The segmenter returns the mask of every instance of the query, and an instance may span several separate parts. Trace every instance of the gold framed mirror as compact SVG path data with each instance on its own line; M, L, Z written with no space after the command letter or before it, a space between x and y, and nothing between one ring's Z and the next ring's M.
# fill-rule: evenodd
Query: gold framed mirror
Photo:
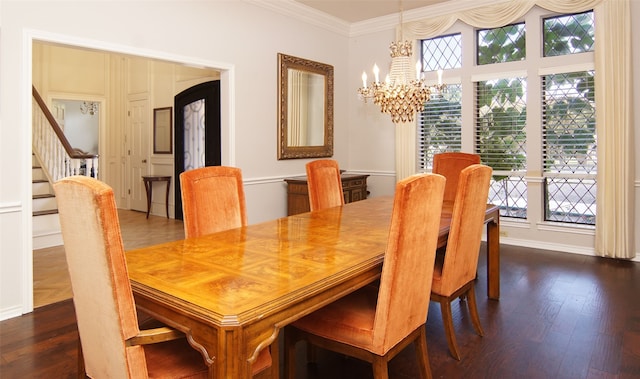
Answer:
M330 157L333 155L333 66L305 59L278 53L278 77L279 81L278 96L279 111L278 136L278 159Z

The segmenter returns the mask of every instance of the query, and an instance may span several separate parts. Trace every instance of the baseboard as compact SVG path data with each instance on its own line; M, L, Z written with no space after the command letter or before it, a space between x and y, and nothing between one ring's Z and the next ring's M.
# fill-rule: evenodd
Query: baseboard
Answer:
M34 234L33 239L33 248L34 250L63 245L62 235L60 231L55 231L51 232L43 232L37 235Z
M22 315L22 308L19 306L13 306L15 307L11 307L4 309L0 310L0 321L3 321L11 318L18 317Z
M503 244L523 247L547 250L575 254L591 256L600 256L595 253L595 248L591 247L589 248L572 245L559 244L555 243L550 243L542 241L526 240L504 237L500 237L500 243ZM636 253L635 257L630 260L634 262L640 262L640 253Z

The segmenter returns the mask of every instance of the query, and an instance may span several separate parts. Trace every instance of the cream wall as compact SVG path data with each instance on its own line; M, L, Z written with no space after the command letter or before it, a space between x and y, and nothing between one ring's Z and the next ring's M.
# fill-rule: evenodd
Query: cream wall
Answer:
M114 188L118 207L130 209L128 189L137 186L136 190L144 194L143 183L139 177L133 178L127 166L126 119L127 100L131 98L149 100L149 111L147 117L148 135L148 149L145 158L149 163L145 174L173 175L173 154L153 154L153 108L173 107L174 96L187 88L206 81L220 79L220 72L210 69L196 68L175 63L92 50L40 42L34 42L33 47L33 73L32 78L33 84L43 98L50 104L53 98L101 99L103 103L99 116L101 121L100 134L100 179ZM161 215L165 214L164 191L153 197L152 212ZM170 193L170 216L174 215L173 198L175 180L172 179Z

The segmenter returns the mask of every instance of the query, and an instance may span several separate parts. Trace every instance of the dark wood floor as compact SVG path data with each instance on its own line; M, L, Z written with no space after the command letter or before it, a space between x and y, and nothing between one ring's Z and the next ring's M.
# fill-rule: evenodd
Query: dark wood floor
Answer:
M479 313L485 332L485 337L478 337L474 332L467 312L456 302L453 307L457 338L463 356L460 363L449 356L438 306L434 304L430 307L427 324L427 338L432 371L435 378L640 378L640 264L615 260L513 247L502 246L502 273L500 302L486 299L485 261L481 258L477 288ZM37 309L32 313L0 323L1 378L71 378L76 376L77 331L72 303L65 301ZM298 378L372 378L370 365L353 359L347 359L328 352L319 351L317 365L308 367L304 362L304 346L298 345ZM408 348L390 362L390 378L418 378L413 348Z

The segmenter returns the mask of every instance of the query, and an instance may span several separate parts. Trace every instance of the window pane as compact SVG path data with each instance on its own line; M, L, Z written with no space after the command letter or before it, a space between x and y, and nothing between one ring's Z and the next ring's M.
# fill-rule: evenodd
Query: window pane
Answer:
M585 13L559 16L544 19L543 31L544 35L544 45L543 52L545 57L579 53L593 51L595 34L594 29L594 19L593 10Z
M502 175L494 170L494 175L491 181L488 199L488 203L498 205L500 209L500 215L505 217L520 218L527 219L527 183L521 175Z
M596 187L595 176L597 172L594 81L594 71L587 71L563 74L542 76L543 90L543 149L545 184L545 220L595 225L596 209L595 197Z
M418 153L418 170L425 171L432 168L433 155L441 152L461 150L461 101L462 87L458 84L448 85L445 91L440 95L432 96L429 102L425 102L424 111L419 115L417 132L418 145L417 149Z
M580 173L596 173L596 130L594 84L594 71L549 75L543 76L543 142L544 168L545 172Z
M525 134L526 114L526 80L522 78L503 79L479 82L477 84L476 133L476 152L481 155L482 162L490 166L495 170L504 171L516 171L524 168L526 156L526 138Z
M498 28L477 30L477 64L480 65L524 60L526 58L525 37L525 23L519 23Z
M476 153L480 154L482 163L491 166L494 170L491 201L501 205L501 215L509 217L526 217L526 184L521 175L517 171L524 169L526 164L526 80L522 78L508 78L478 82L476 94Z
M545 221L553 221L571 223L595 225L596 205L596 181L592 179L577 179L552 177L554 178L545 178L545 188L546 192L545 201L546 204L545 215Z
M422 63L423 71L434 71L440 69L444 69L461 68L462 56L461 34L454 34L451 35L422 40Z

